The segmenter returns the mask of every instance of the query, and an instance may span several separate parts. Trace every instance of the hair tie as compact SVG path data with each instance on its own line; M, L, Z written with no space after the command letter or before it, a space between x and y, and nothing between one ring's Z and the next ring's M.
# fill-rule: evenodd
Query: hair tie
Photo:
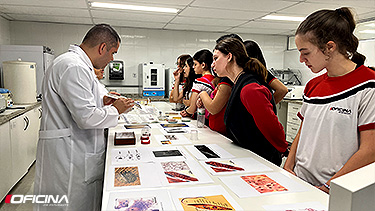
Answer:
M339 9L335 9L335 12L340 15L343 15L345 13L340 9L342 8L337 8Z

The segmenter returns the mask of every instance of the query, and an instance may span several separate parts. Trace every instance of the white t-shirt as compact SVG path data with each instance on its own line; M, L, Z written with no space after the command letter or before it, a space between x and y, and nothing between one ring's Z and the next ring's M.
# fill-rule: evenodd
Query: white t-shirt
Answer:
M294 170L297 176L314 185L321 185L326 182L335 174L340 170L343 166L359 148L360 142L359 132L361 131L375 128L375 72L363 66L343 76L337 77L330 77L326 74L317 77L308 82L304 91L304 102L298 115L303 121L302 128L296 154L296 162Z

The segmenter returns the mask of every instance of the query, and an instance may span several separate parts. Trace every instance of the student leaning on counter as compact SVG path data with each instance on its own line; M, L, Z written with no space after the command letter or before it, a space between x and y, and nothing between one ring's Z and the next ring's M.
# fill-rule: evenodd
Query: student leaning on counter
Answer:
M212 74L211 70L212 58L212 54L209 50L205 49L202 49L195 53L193 57L194 66L194 70L197 75L201 75L201 77L197 78L194 82L192 88L192 93L190 99L190 105L186 106L184 110L180 112L181 116L185 117L188 116L192 116L196 113L197 107L196 103L198 99L198 94L203 91L205 91L210 94L214 89L213 81L215 77Z
M81 45L71 45L68 52L61 55L55 59L47 71L43 81L42 89L43 99L42 103L43 113L41 121L39 141L37 146L36 171L34 190L34 195L54 195L67 196L69 202L68 207L37 206L42 204L35 203L35 210L99 210L100 208L104 169L104 160L106 144L104 138L104 128L117 126L119 114L127 110L133 106L133 100L121 98L113 102L111 106L101 106L107 97L100 97L100 88L94 72L94 68L102 69L112 60L120 45L120 37L111 26L104 24L93 26L86 34Z
M302 121L301 126L292 145L291 150L284 167L288 171L326 192L329 192L331 180L362 167L375 161L375 72L362 65L364 61L354 62L348 58L357 54L358 40L353 33L356 25L351 11L344 7L334 10L320 10L308 16L299 26L296 32L295 41L300 54L300 62L305 64L314 74L326 69L326 73L313 79L308 82L304 91L304 99L301 110L298 114ZM355 58L363 57L363 61L365 56L355 56Z
M191 57L190 55L186 54L181 54L177 59L177 63L176 61L177 69L173 72L174 80L175 78L174 84L170 93L169 98L169 102L170 102L178 104L178 107L182 106L183 100L183 92L182 92L185 81L184 72L183 68L185 64L187 59Z
M244 45L239 39L233 38L228 38L221 41L215 46L213 66L217 74L221 77L228 77L234 84L227 106L224 117L224 121L227 128L228 136L237 144L253 152L277 165L281 164L282 153L287 152L288 145L285 139L285 134L283 128L276 115L276 108L272 94L266 82L267 71L265 67L256 59L248 57Z

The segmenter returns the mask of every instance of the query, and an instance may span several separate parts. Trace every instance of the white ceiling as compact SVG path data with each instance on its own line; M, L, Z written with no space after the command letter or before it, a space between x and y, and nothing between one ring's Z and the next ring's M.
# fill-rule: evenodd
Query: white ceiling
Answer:
M94 0L100 2L124 3L134 5L175 8L181 11L177 14L173 14L124 10L105 9L93 8L89 5L90 0L0 0L0 16L10 21L23 21L76 24L91 24L106 23L120 27L130 27L156 29L175 30L205 31L212 32L267 34L288 35L292 35L297 27L299 23L295 22L265 20L261 18L269 14L299 16L304 17L316 10L323 9L333 9L344 6L348 6L354 8L357 15L357 21L367 23L363 26L375 28L375 24L369 25L368 23L375 22L375 0Z

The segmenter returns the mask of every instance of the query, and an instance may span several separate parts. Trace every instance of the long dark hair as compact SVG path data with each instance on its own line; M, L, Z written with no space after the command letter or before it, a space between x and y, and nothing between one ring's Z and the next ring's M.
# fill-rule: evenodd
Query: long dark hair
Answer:
M256 42L251 40L248 40L244 42L245 48L249 57L258 59L266 68L266 63L261 50L259 46Z
M187 65L190 67L190 71L183 88L183 96L186 96L191 90L194 82L196 78L198 78L200 75L195 74L194 68L193 66L194 64L193 59L194 58L190 57L186 60Z
M193 59L199 62L200 64L205 63L205 70L209 70L212 74L211 67L211 65L213 61L213 56L212 52L206 49L202 49L194 54Z
M181 55L177 58L177 62L176 64L181 67L183 67L184 66L187 59L192 57L188 54L183 54ZM180 83L183 83L184 79L184 74L180 74ZM180 60L179 62L178 64L178 60Z
M356 55L357 63L363 63L366 57L362 55L362 56L356 54L360 54L357 51L359 42L357 37L353 34L356 24L352 13L350 9L346 7L344 7L334 10L320 10L313 13L306 18L299 26L296 31L295 35L307 35L309 42L317 46L324 52L325 47L328 41L334 41L336 44L339 52L343 55L349 58L354 55Z
M237 65L244 69L244 71L250 72L254 74L265 83L267 76L268 72L264 65L257 59L255 58L250 58L246 52L244 44L239 40L235 38L228 38L221 41L216 45L214 49L219 51L227 56L230 52L231 53L235 59Z

